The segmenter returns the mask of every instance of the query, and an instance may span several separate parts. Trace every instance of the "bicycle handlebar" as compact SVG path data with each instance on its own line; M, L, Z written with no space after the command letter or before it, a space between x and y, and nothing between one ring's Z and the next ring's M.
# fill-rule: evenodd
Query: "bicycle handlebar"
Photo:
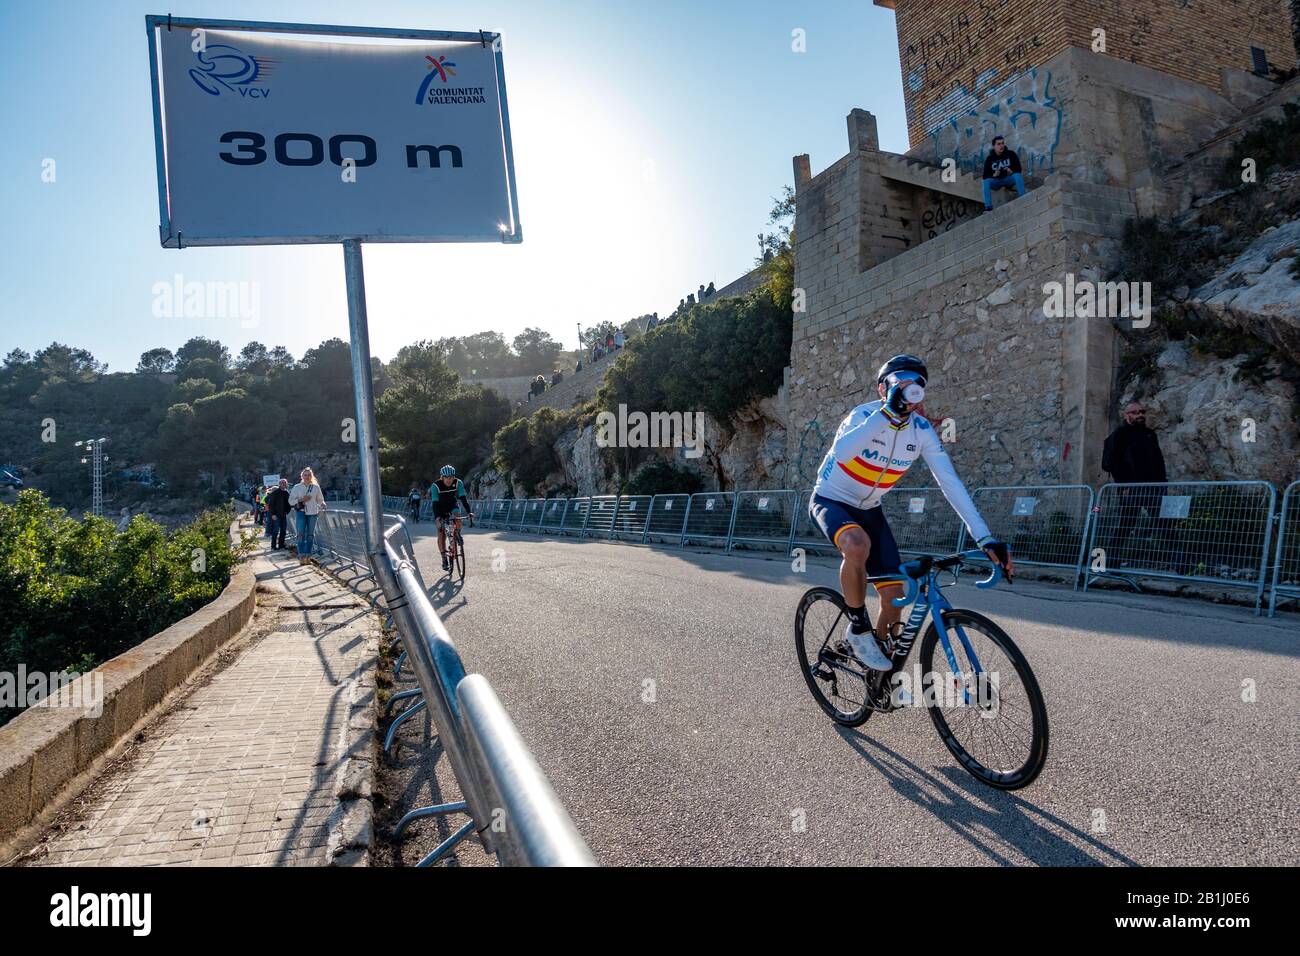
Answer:
M975 587L979 589L989 589L997 586L1003 576L1003 569L989 558L984 552L979 550L962 552L962 557L987 561L991 568L991 575L984 580L975 582Z
M902 567L906 568L910 565L919 567L924 566L925 572L916 577L904 571L902 578L906 585L907 590L904 596L890 600L894 607L905 607L915 602L919 595L921 579L930 577L935 571L932 558L923 558L915 562L910 562ZM1003 570L981 550L976 549L962 552L954 556L960 559L955 566L960 567L961 561L974 560L988 562L992 572L988 578L974 583L977 589L988 589L998 586L1003 576ZM945 562L949 559L940 559Z

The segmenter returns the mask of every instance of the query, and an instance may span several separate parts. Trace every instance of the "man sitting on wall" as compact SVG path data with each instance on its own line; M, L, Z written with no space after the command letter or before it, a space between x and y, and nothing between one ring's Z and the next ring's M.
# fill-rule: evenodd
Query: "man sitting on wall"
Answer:
M999 135L994 138L991 151L986 158L983 171L983 194L985 211L993 210L992 190L1015 187L1020 197L1024 196L1026 191L1022 171L1021 163L1016 152L1007 148L1003 137Z

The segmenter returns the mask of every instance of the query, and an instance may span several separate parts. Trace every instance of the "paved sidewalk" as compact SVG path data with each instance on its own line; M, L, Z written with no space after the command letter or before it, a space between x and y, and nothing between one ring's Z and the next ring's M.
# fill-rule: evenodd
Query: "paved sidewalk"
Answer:
M380 621L361 600L312 566L300 566L295 557L267 553L264 538L253 561L258 580L258 608L250 627L192 679L192 689L143 733L142 739L98 780L53 827L24 861L31 865L365 865L372 839L371 785L374 765L375 677Z

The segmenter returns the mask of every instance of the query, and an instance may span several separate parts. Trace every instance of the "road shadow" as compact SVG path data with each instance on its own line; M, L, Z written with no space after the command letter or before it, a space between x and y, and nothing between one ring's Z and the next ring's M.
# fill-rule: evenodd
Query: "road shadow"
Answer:
M1139 866L1135 861L1014 792L1003 791L982 784L958 767L944 767L937 776L857 729L836 726L837 732L866 762L876 769L897 794L932 815L935 820L985 855L993 863L1004 866L1022 865L993 846L983 834L989 831L1036 864L1046 866Z

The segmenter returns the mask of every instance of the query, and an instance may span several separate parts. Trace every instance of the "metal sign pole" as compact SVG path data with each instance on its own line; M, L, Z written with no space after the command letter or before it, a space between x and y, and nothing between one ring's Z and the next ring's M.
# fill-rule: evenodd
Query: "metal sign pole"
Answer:
M421 629L387 552L384 533L378 449L361 243L359 239L344 239L343 244L351 347L351 358L356 406L357 436L362 488L363 520L367 559L386 599L387 606L402 633L408 656L437 726L440 741L447 753L481 837L490 853L493 849L489 833L485 832L493 820L468 764L455 686L464 675L454 648L438 646L440 625L425 620ZM450 666L457 672L447 678L454 686L445 686L441 675ZM423 633L435 634L433 644L422 638ZM414 575L407 575L411 586L416 586Z

